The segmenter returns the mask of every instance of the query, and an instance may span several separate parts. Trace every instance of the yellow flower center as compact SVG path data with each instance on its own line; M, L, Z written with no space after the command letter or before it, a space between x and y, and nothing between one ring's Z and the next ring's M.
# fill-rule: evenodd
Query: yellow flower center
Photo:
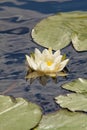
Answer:
M49 60L46 62L48 66L50 66L54 63L53 62Z

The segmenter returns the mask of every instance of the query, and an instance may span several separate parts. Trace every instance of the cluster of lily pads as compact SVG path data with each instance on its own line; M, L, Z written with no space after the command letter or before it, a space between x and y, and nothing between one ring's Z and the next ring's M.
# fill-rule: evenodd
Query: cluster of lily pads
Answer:
M43 115L41 108L37 105L33 103L29 102L24 99L20 98L16 98L7 96L0 96L0 130L87 130L87 79L83 79L79 77L79 78L73 81L68 83L61 86L61 87L70 91L72 92L66 95L61 95L57 97L53 100L63 108L58 111L45 115ZM56 50L64 48L71 40L73 45L77 51L83 51L83 50L87 51L87 12L72 12L68 13L58 13L57 15L46 18L48 19L43 20L33 29L32 34L33 39L37 42L44 46L49 48L49 46ZM68 62L68 59L64 58L63 60L63 56L60 53L60 51L57 51L57 52L53 54L51 49L47 50L47 49L41 53L40 51L36 49L35 54L30 57L26 56L28 63L30 68L33 69L33 73L30 73L27 78L33 78L34 76L39 77L37 76L42 76L45 74L54 77L62 73L60 73L64 68ZM49 60L48 56L49 58L51 54L51 58ZM36 59L35 61L35 56L36 56L37 61ZM57 60L56 56L58 56ZM44 57L46 57L46 61L45 59ZM43 62L43 66L41 66L42 64ZM57 69L57 65L59 65L58 67ZM66 75L64 72L64 76Z
M33 103L27 101L21 98L15 98L7 96L0 96L0 129L3 130L20 130L18 129L25 130L47 130L69 130L67 129L74 130L82 130L82 129L86 130L87 128L87 114L86 114L82 112L87 112L87 80L79 78L80 79L76 79L76 80L62 86L62 87L71 91L75 93L73 93L65 95L61 95L55 98L56 103L61 104L59 105L63 108L68 108L66 109L62 109L51 114L43 115L41 108L37 105Z

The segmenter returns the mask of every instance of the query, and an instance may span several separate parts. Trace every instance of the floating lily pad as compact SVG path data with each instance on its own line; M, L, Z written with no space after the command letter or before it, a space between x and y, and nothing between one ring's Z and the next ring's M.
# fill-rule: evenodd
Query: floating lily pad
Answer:
M83 111L87 112L87 93L86 95L82 94L79 94L75 93L73 94L67 94L67 96L59 96L55 98L57 103L60 104L61 107L63 108L67 108L72 111Z
M77 92L76 93L68 94L65 96L61 95L55 98L57 103L60 104L61 107L66 108L67 108L72 111L83 111L87 112L87 80L86 79L78 78L80 79L76 79L76 80L62 86L63 88L73 91Z
M52 47L55 50L64 48L66 46L72 41L73 43L73 45L77 51L80 51L87 50L87 12L85 11L86 12L82 11L84 12L78 11L80 12L73 12L63 13L59 13L53 16L51 16L43 20L35 26L35 27L32 31L32 37L35 41L36 42L41 45L50 48L48 47Z
M41 118L41 112L40 108L36 105L32 103L28 102L21 98L17 98L16 100L13 98L11 98L7 96L0 96L0 130L29 130L34 127L38 124Z
M39 125L35 130L87 130L87 115L82 113L72 112L65 110L60 110L60 111L53 114L45 115L43 117Z
M87 79L86 79L78 78L80 79L76 79L76 80L69 83L63 85L62 87L69 90L74 91L78 93L87 93Z

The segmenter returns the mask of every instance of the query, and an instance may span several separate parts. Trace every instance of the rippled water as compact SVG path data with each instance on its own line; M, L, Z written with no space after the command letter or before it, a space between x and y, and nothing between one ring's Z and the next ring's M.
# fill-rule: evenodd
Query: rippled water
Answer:
M68 92L61 88L62 83L63 84L79 77L83 78L87 78L87 52L79 52L79 53L75 51L71 44L62 50L62 53L66 53L67 57L69 57L70 61L67 67L69 72L69 74L66 78L62 77L58 77L56 82L51 79L51 78L47 79L47 83L46 85L42 85L39 81L39 79L34 80L30 86L30 82L25 80L26 71L25 54L29 54L30 52L34 50L35 47L40 48L38 49L43 50L43 47L39 46L40 45L35 44L31 37L31 31L34 26L42 19L51 15L58 12L77 11L75 10L87 11L87 1L85 0L84 1L80 0L0 0L0 93L3 94L7 95L11 95L15 97L23 97L27 99L40 105L41 106L44 113L51 112L56 110L60 107L54 103L54 99L53 98L58 95L67 93Z

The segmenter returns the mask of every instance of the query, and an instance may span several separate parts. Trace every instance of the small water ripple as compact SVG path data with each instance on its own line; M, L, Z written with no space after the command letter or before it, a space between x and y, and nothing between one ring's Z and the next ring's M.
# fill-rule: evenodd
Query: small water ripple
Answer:
M26 81L25 76L27 72L27 70L25 58L25 54L30 54L36 47L40 49L40 50L44 50L42 49L45 48L38 45L32 40L31 35L31 31L34 26L42 19L48 16L61 11L70 11L83 10L87 10L87 1L75 0L62 0L60 3L60 0L54 0L56 1L50 0L41 0L43 1L37 0L30 1L28 0L13 0L15 1L9 0L1 0L0 3L0 94L11 95L15 97L22 97L28 99L28 100L36 103L42 107L43 113L46 113L55 111L61 108L54 101L54 97L63 94L69 93L70 92L66 90L61 88L61 86L65 83L72 81L80 77L81 78L86 78L87 80L87 51L83 52L77 52L73 47L71 43L66 47L62 50L62 54L66 54L67 58L71 59L70 60L67 66L68 73L68 77L59 77L55 80L48 78L46 83L45 84L41 84L41 79L36 79L30 83L30 81Z

